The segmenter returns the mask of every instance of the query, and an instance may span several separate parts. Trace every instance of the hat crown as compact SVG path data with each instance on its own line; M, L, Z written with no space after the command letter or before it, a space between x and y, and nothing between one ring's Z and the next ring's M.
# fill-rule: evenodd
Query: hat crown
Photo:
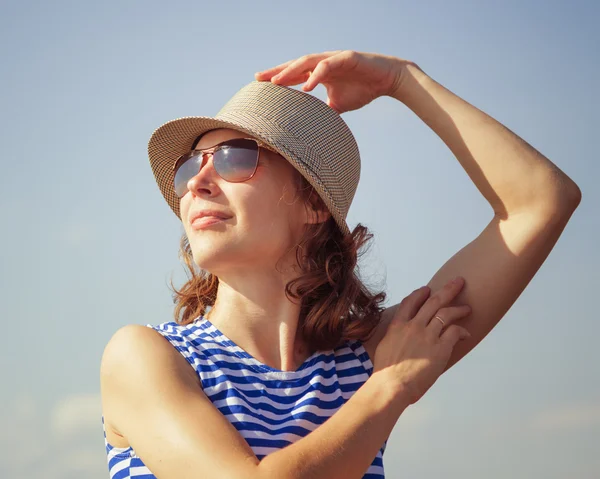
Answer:
M361 161L358 145L349 127L338 113L317 97L289 87L273 84L267 81L252 81L237 92L221 109L215 117L227 121L251 121L255 123L266 122L269 126L265 129L270 131L275 123L285 134L287 142L292 137L313 153L304 158L305 163L338 193L336 198L342 214L345 218L354 197L360 178ZM266 142L277 147L283 138L263 138ZM315 161L311 162L311 155Z

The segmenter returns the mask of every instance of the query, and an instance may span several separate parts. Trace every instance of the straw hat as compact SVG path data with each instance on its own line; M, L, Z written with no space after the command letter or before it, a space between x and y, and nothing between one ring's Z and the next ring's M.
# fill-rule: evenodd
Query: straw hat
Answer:
M229 128L241 131L266 143L292 164L316 190L327 206L344 235L351 233L345 220L360 178L360 158L358 146L349 128L339 114L315 96L289 87L273 84L267 81L252 81L237 92L214 117L197 116L174 119L155 129L149 141L148 150L151 167L161 192L174 213L179 217L179 199L175 193L173 165L180 156L190 151L196 138L207 131L219 128Z

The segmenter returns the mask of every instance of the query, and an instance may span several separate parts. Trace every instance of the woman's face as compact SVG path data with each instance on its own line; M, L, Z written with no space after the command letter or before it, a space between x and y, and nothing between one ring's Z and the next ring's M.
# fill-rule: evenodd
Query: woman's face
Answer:
M254 176L245 182L231 183L220 177L214 169L212 155L206 155L202 169L188 181L188 191L180 200L181 217L190 245L195 263L201 268L218 276L233 271L241 272L240 267L272 268L283 255L294 246L309 218L301 198L296 196L295 169L289 162L275 153L260 147L258 165ZM205 149L229 139L251 137L245 133L230 129L210 130L202 136L194 149ZM199 229L190 223L191 215L205 209L222 211L232 218Z

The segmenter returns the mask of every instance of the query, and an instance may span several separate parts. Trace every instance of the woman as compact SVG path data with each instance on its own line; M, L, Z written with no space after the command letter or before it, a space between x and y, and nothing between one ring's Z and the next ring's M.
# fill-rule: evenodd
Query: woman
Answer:
M119 330L106 346L101 367L103 422L111 477L176 479L214 477L251 478L384 478L382 456L387 438L402 411L421 398L441 374L472 350L505 315L549 254L582 197L577 185L550 161L502 125L435 82L414 63L395 57L350 51L335 51L304 56L260 73L225 105L215 118L191 117L170 121L155 131L149 143L150 162L164 198L183 222L182 254L190 270L190 279L176 294L175 320L155 326L129 325ZM358 182L360 166L358 147L339 113L360 108L384 94L403 102L442 138L495 212L482 233L444 264L425 287L417 289L396 306L381 308L385 293L371 294L354 273L358 251L371 236L360 224L351 233L345 219ZM321 82L327 90L327 104L306 93ZM304 92L288 87L304 82Z

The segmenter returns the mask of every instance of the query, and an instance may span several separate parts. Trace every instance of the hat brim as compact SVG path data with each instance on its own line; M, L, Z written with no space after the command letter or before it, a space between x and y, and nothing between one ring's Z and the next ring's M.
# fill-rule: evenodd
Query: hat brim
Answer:
M164 124L153 132L148 144L148 151L151 167L160 191L173 212L181 219L180 210L180 200L175 193L173 167L180 156L190 151L196 138L207 131L220 128L227 128L241 131L268 144L294 166L318 192L330 211L343 234L348 235L350 231L342 214L335 206L333 199L315 172L310 171L304 162L298 160L293 155L286 151L285 145L264 136L258 132L235 123L210 117L200 116L177 118ZM306 154L312 154L308 150Z

